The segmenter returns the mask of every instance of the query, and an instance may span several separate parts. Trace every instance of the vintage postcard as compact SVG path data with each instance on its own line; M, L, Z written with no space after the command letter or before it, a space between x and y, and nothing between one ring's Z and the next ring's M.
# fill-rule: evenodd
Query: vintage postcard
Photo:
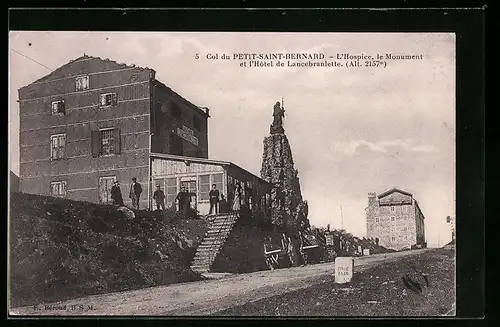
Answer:
M11 31L9 35L9 267L8 291L9 313L14 316L273 316L372 317L454 316L456 299L455 228L455 33L307 33L117 32Z

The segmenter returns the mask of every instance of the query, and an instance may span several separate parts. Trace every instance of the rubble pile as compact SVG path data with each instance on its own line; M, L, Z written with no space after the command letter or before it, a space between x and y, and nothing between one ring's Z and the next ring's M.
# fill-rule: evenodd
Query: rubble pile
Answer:
M343 230L332 230L328 232L320 228L312 227L312 231L311 234L314 235L314 239L323 250L323 261L334 261L337 256L360 256L363 254L358 252L358 248L360 245L362 249L369 249L371 254L394 252L394 250L388 249L376 244L375 240L371 240L364 238L358 238L349 233L347 233ZM326 245L326 234L333 236L333 244Z
M196 280L201 279L199 275L191 271L189 265L194 253L206 230L206 223L202 220L183 220L174 212L160 212L134 211L132 216L129 211L110 206L28 194L12 193L10 209L10 275L11 305L15 307L56 301L83 296Z

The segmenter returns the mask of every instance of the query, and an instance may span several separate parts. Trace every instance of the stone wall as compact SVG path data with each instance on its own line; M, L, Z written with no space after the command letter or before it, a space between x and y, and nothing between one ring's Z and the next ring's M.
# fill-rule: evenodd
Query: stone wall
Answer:
M220 253L211 268L211 271L219 272L246 273L268 269L265 262L264 249L263 247L265 238L272 233L272 225L257 217L252 215L248 212L242 212L240 218L234 226Z

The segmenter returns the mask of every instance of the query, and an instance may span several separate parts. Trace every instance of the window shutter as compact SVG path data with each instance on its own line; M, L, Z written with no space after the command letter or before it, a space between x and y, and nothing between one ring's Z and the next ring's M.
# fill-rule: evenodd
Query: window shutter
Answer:
M91 148L92 156L95 157L99 156L101 152L101 144L100 137L100 133L97 129L97 131L91 131Z
M114 129L114 134L115 150L115 154L119 155L121 152L121 135L119 127Z
M65 114L65 102L63 101L59 101L61 102L57 103L57 111L58 113L62 113Z
M112 95L112 103L113 105L117 105L118 101L116 92L115 94L114 92Z
M106 96L104 95L100 95L100 102L101 106L105 106L106 104Z

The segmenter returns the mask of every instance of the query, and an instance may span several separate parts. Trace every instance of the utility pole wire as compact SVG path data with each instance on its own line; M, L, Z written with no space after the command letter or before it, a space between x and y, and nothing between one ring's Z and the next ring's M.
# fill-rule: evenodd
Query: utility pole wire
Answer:
M341 216L341 229L343 230L344 229L343 222L343 215L342 206L340 206Z
M29 57L30 56L25 55L22 53L12 48L11 49L11 50L20 55L38 64L51 71L53 71L54 70L45 65L39 62L34 59Z

